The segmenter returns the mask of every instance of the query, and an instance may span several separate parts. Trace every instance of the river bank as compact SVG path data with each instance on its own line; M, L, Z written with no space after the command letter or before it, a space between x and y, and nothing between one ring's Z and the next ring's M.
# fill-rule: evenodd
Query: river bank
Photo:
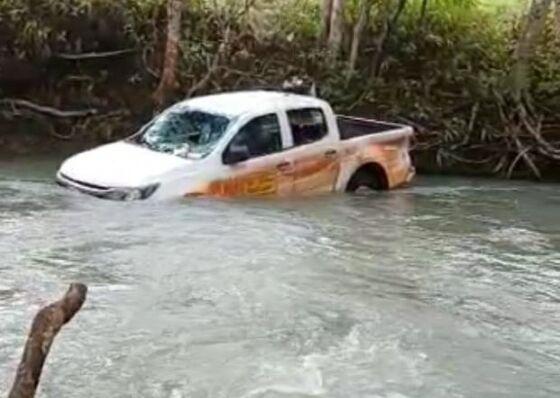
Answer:
M522 96L514 95L511 53L520 27L510 16L499 19L485 8L433 5L424 12L411 0L388 32L384 30L385 9L373 9L370 23L363 29L360 50L352 68L348 64L353 24L358 22L357 10L349 9L341 55L333 58L320 43L319 1L277 0L292 5L286 8L271 8L257 2L248 9L233 1L231 8L216 8L205 0L189 7L183 14L177 86L170 95L169 102L203 94L260 87L276 87L295 76L316 84L322 96L334 105L337 112L409 124L416 128L415 161L421 173L445 173L553 180L560 180L560 42L551 24L545 28L533 61L529 64ZM117 4L107 0L76 0L65 2L40 0L27 4L0 0L0 157L78 151L128 136L154 115L158 106L153 98L160 79L165 40L166 13L163 0L127 1Z
M149 94L144 90L145 107L118 109L119 115L93 117L85 121L63 120L55 121L56 127L50 122L34 118L18 118L0 121L0 158L11 160L28 157L42 157L55 154L72 154L127 137L136 131L152 117ZM495 164L484 161L467 160L479 157L493 157L492 147L486 152L483 147L465 154L459 150L450 151L443 148L433 147L426 149L418 148L418 141L422 143L422 135L417 135L417 142L412 151L413 160L419 174L434 175L477 176L483 177L525 179L534 180L535 176L531 171L521 167L516 170L511 170L511 175L497 174ZM560 162L540 162L541 181L560 182ZM361 112L360 116L376 117L374 112L369 113Z

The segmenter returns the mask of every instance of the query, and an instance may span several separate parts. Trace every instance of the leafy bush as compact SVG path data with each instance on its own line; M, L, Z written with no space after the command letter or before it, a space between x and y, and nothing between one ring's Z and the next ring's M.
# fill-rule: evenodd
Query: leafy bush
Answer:
M519 112L511 103L513 54L520 30L521 1L505 0L429 0L427 12L423 16L421 0L408 0L406 8L388 36L382 50L381 74L373 74L373 63L379 55L379 41L388 18L393 17L395 0L372 0L369 23L364 32L358 66L354 73L347 72L347 60L353 27L358 18L359 0L347 0L344 50L338 59L331 58L317 41L321 31L320 0L189 0L183 20L182 58L180 63L181 95L185 95L202 80L208 81L194 92L202 93L280 83L294 74L316 81L323 95L342 111L361 112L413 123L420 129L420 144L439 152L469 150L475 144L484 144L485 148L511 146L512 124L518 119L503 112ZM157 76L165 31L165 0L0 0L0 67L3 56L34 61L48 60L53 53L75 53L113 50L132 47L140 50L129 80L154 85L155 79L146 78L146 70ZM551 17L531 62L528 86L534 114L542 116L549 125L554 124L560 109L560 39ZM518 4L505 11L504 5ZM517 158L518 151L506 156Z

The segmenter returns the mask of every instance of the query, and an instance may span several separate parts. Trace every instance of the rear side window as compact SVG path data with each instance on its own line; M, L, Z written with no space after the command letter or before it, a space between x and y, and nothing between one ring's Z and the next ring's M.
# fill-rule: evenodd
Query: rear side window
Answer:
M322 110L317 108L308 108L288 111L287 114L290 125L293 138L294 146L298 146L307 144L318 141L327 135L328 130L324 114Z
M251 158L259 157L278 152L282 150L282 142L280 125L276 114L270 114L264 116L258 117L247 123L237 134L232 140L227 148L224 157L232 146L242 146L246 147Z

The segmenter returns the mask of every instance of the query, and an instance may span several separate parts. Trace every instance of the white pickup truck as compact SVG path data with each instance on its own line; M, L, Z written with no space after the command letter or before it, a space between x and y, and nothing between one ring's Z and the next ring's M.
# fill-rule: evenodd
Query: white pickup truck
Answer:
M152 200L196 196L236 197L241 196L277 196L281 197L341 191L354 191L361 187L376 189L391 189L410 182L415 173L409 154L409 141L413 131L411 127L365 119L336 116L328 103L314 97L267 91L244 91L194 98L177 104L157 116L130 138L75 155L64 162L57 173L57 183L100 198L119 200Z

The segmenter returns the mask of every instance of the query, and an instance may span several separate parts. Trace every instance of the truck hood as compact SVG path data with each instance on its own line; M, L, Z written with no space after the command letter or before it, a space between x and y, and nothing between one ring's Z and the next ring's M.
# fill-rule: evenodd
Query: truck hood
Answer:
M137 145L120 141L116 143L106 145L75 155L64 162L59 171L63 175L77 181L108 187L139 187L143 185L160 182L160 178L177 169L188 167L194 161L167 154L159 153Z

